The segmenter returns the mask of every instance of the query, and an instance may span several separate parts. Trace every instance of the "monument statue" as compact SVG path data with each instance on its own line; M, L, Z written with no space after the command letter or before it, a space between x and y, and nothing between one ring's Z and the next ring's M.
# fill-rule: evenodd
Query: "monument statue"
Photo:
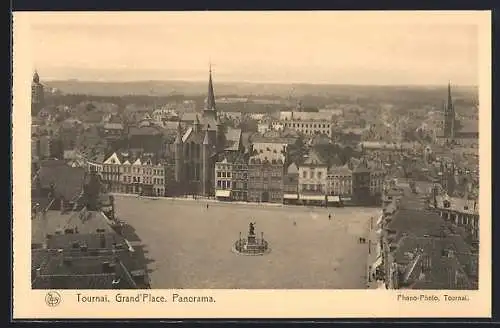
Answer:
M252 221L249 225L249 235L255 235L255 223L252 223Z

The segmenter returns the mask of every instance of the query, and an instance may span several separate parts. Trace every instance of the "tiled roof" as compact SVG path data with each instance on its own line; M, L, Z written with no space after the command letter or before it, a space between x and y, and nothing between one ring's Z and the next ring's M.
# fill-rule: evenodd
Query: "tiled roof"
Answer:
M287 174L298 174L299 172L297 165L295 163L291 163L288 167L287 170Z
M437 204L437 209L445 209L462 213L479 215L479 202L469 199L454 197L450 197L436 196ZM444 207L444 203L447 199L450 203L449 209Z
M332 165L329 169L329 174L352 174L352 170L350 169L349 168L347 164L346 165L340 166Z
M251 138L251 142L254 143L269 143L286 144L291 145L289 144L294 144L296 143L298 138L296 137L274 136L267 136L258 134L254 134Z
M305 160L301 165L308 166L312 165L315 166L325 166L326 164L325 160L315 151L313 150L311 150L308 155L308 156Z
M87 211L89 215L80 217L81 212L70 212L63 214L59 211L51 211L46 212L45 217L41 216L31 220L32 243L44 243L46 239L47 234L55 235L57 230L58 231L62 230L63 235L65 229L77 229L79 233L74 235L80 235L96 233L97 229L102 229L106 232L110 233L113 232L106 219L100 212ZM54 240L55 243L60 238L64 237L58 236Z
M420 237L427 235L430 236L441 236L444 221L436 213L420 209L407 209L399 208L392 217L391 221L387 224L386 229L395 231L396 235L394 241L398 241L404 234Z
M129 131L129 135L131 136L150 135L160 135L161 133L160 129L158 127L154 126L143 126L141 127L130 127Z
M53 163L41 162L38 178L42 188L50 188L52 184L54 184L56 196L62 197L66 200L71 201L78 197L82 192L85 179L85 168L69 167L63 161L59 161L64 165Z
M450 236L442 238L426 237L422 238L408 237L403 237L399 243L398 247L394 254L395 261L399 264L407 265L407 274L403 283L412 287L410 288L421 288L430 289L471 288L466 277L466 286L454 286L454 278L450 282L450 269L452 272L459 271L464 272L467 276L474 277L478 267L471 268L472 259L476 256L471 253L470 249L460 236ZM430 258L430 266L429 270L423 270L422 265L426 256ZM448 250L453 250L453 256L448 257Z
M82 233L56 235L52 235L47 241L47 249L63 249L68 251L71 253L75 252L80 255L80 246L86 246L90 249L111 249L115 245L120 245L126 248L125 238L108 228L104 228L105 232L101 234L96 232L96 230L92 231L87 230Z
M362 160L362 161L358 162L360 163L356 165L353 171L355 173L367 173L371 171L369 167L367 162Z
M479 124L478 120L460 120L459 126L457 130L458 133L479 133Z
M79 275L50 275L37 277L32 285L32 289L112 289L112 283L115 278L115 273L109 273L105 274Z
M241 138L242 133L241 129L228 128L226 135L226 140L229 140L235 142L239 142Z
M281 152L277 152L264 150L263 151L253 155L250 158L250 164L272 163L275 161L275 164L284 164L285 158L285 157Z

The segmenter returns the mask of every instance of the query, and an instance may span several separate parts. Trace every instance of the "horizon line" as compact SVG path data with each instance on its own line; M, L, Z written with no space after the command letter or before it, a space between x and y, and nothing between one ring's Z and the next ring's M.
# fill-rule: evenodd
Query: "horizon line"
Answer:
M325 82L292 81L268 81L238 80L224 80L224 79L214 83L215 85L218 83L231 84L231 83L238 84L259 84L288 85L320 85L324 86L328 85L335 86L363 86L386 87L447 87L449 82L446 82L442 84L432 83L397 83L393 84L379 83L381 84L373 83L347 83ZM99 83L126 83L161 82L180 82L203 83L207 83L207 80L203 79L139 79L135 80L127 79L120 80L106 79L98 79L92 80L88 79L68 78L51 78L47 79L43 79L41 82L45 83L56 82L65 82L69 81ZM460 87L477 88L478 84L457 84L451 83L451 86Z

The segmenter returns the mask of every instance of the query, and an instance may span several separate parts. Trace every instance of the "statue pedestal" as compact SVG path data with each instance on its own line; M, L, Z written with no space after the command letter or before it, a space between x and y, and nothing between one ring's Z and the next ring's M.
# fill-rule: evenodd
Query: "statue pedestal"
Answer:
M255 235L248 235L247 240L249 245L250 244L256 244L256 240Z

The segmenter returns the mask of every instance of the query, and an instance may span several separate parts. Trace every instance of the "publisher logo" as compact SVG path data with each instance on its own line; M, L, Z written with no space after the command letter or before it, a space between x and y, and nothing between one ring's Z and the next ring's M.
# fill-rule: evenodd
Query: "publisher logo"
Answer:
M50 291L52 292L48 292L45 298L45 301L47 305L51 307L55 307L59 305L60 304L62 299L59 293L54 291Z

